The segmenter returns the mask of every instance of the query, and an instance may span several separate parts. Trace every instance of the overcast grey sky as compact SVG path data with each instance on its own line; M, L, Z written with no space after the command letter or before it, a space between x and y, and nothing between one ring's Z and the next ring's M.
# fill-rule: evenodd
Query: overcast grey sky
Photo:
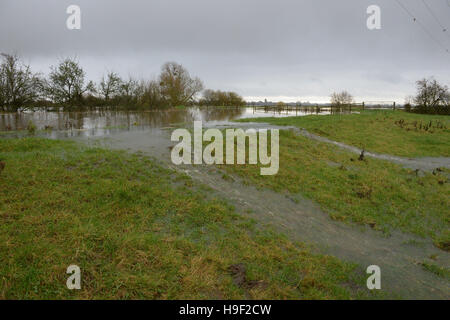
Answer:
M201 78L207 88L236 91L249 100L328 101L331 92L346 89L359 100L395 100L402 102L406 95L414 93L414 82L420 78L431 76L446 84L450 84L450 55L438 43L450 50L450 30L445 33L441 30L438 21L450 29L450 0L425 0L439 21L428 10L421 0L399 0L431 33L431 37L393 0L128 0L0 0L0 51L19 54L36 71L48 73L49 66L66 56L77 57L90 79L97 81L108 70L116 71L125 77L131 75L150 79L156 77L162 64L167 61L176 61L187 67L191 74ZM71 3L81 7L81 30L68 30L66 26L66 9ZM373 3L381 7L381 30L367 30L367 7Z

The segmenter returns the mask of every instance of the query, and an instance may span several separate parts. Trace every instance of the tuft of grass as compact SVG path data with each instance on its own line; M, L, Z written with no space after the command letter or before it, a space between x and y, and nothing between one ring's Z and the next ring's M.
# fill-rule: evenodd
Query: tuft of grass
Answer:
M450 157L450 117L443 115L428 115L409 113L403 111L379 110L363 111L359 114L350 114L316 115L298 117L243 119L238 121L249 122L267 122L272 124L293 126L304 128L313 133L341 142L374 152L389 154L406 157L439 156Z
M217 199L205 200L204 190L187 181L191 179L161 167L141 155L82 146L70 141L59 141L34 138L0 139L0 157L8 164L0 177L0 299L241 299L245 298L266 299L342 299L375 297L364 289L364 272L358 273L355 265L340 261L332 256L313 254L305 244L294 242L237 214L230 205ZM228 269L235 264L245 264L247 280L265 283L264 287L247 288L236 285ZM70 291L66 287L66 268L74 263L81 268L82 289Z
M28 133L32 135L34 135L36 131L36 129L37 129L35 124L30 120L28 123L27 128Z
M443 267L437 266L436 264L426 261L423 262L419 264L424 268L422 269L424 269L438 276L443 278L450 279L450 271L447 269Z

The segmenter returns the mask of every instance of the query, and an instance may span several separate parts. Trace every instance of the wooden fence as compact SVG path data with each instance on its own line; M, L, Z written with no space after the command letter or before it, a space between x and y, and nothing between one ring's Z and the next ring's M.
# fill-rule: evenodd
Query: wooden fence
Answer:
M355 103L350 104L334 105L330 104L302 105L292 105L284 104L256 106L251 104L247 105L247 107L252 107L254 111L274 112L283 113L295 112L310 113L319 113L325 111L330 111L331 113L350 112L359 110L372 109L396 109L396 103L393 101L371 101L367 102Z

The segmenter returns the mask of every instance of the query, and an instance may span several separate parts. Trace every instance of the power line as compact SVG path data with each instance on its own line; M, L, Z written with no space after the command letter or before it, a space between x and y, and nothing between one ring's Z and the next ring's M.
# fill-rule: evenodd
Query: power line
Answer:
M434 13L426 2L425 0L422 0L423 3L427 9L434 18L435 20L439 25L441 27L443 32L447 34L446 35L450 37L450 35L447 31L447 29L440 21ZM448 1L447 3L450 5Z
M439 40L435 38L431 32L416 18L399 0L395 0L399 5L407 14L413 18L413 22L417 22L418 25L423 29L425 33L427 33L429 37L433 40L445 51L450 54L450 53L449 49L444 46Z

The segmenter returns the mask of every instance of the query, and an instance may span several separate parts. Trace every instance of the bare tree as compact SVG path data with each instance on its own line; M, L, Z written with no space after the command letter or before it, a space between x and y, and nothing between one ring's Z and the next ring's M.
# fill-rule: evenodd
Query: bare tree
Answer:
M447 109L450 108L450 92L448 91L444 97L444 104Z
M439 84L433 77L428 79L424 78L416 82L417 89L417 93L414 99L415 104L426 109L429 108L436 108L440 106L445 106L448 102L448 97L449 93L448 86Z
M38 98L42 82L38 74L33 74L29 66L21 63L17 55L0 54L3 60L0 66L0 104L4 110L16 112L19 108L28 106Z
M122 100L122 102L127 104L132 103L137 101L141 91L142 91L142 87L140 86L139 82L131 77L126 81L122 81L121 85L120 86L120 93Z
M234 92L230 91L231 92L226 92L227 100L226 99L226 104L230 106L241 106L245 104L245 102L243 98L238 94Z
M203 84L199 78L191 78L188 71L181 65L174 62L168 62L163 65L159 78L159 82L161 89L161 93L170 106L182 105L192 101L196 94L198 94L203 88Z
M104 97L105 101L108 102L110 98L114 97L118 94L120 94L122 82L121 78L119 77L117 73L113 72L109 72L106 76L103 77L101 83L100 81L99 90L100 94Z
M404 104L407 105L411 105L411 107L414 103L414 99L415 99L413 95L409 95L405 97Z
M203 96L202 100L201 98L201 103L204 105L211 105L209 106L217 105L217 95L216 91L209 89L205 89L202 94Z
M72 104L81 102L83 94L90 91L95 91L95 86L91 80L87 85L84 85L85 79L85 73L77 61L68 58L60 62L57 67L51 67L51 71L47 85L47 93L55 103L64 103L72 105Z
M404 106L405 111L410 112L412 109L412 107L414 103L414 96L410 95L409 95L405 97Z
M343 92L335 93L337 92L332 93L331 98L331 103L333 106L337 106L346 105L353 103L353 96L349 93L346 91L341 91Z
M151 107L160 107L164 106L166 102L165 102L163 97L161 93L161 89L157 81L153 80L146 83L144 93L142 99L142 104Z

